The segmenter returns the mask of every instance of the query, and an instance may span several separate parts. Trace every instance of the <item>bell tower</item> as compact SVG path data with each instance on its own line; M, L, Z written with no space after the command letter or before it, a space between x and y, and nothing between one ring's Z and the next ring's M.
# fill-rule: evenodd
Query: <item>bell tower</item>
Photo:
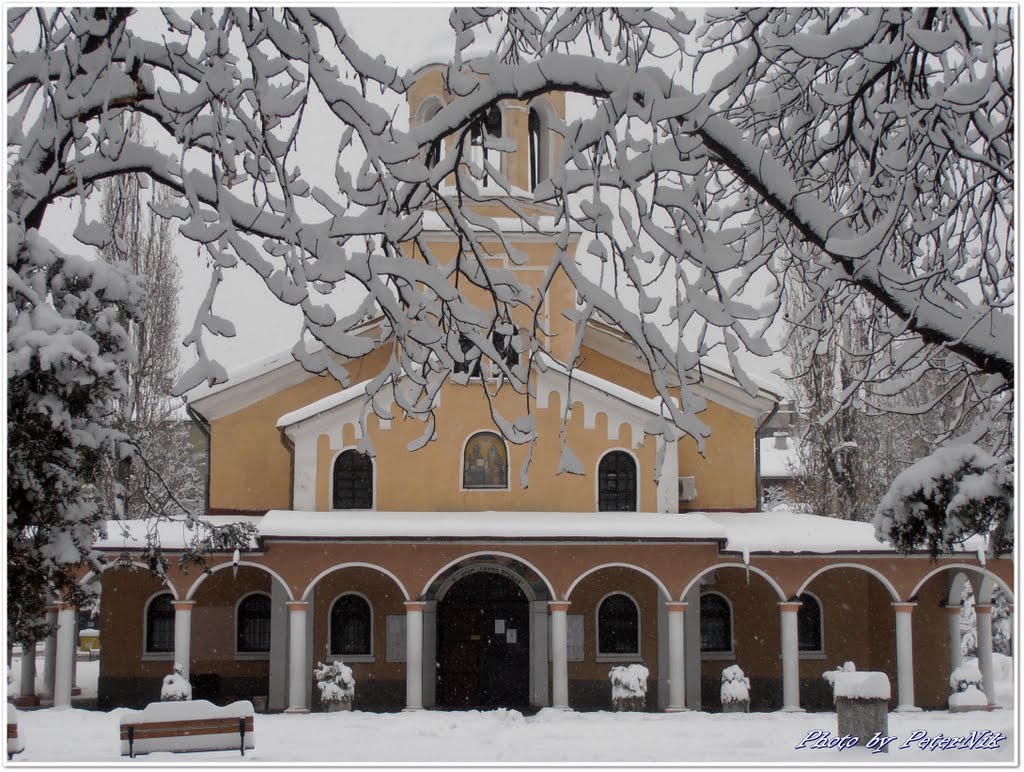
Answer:
M548 177L561 151L562 137L550 128L557 122L565 122L565 94L560 92L525 101L504 100L475 117L468 130L461 130L424 151L424 159L431 168L450 156L459 141L463 141L461 174L472 174L479 193L469 205L475 212L498 221L504 230L505 244L484 230L478 235L485 254L464 254L460 272L475 275L462 287L467 298L482 311L493 306L479 282L479 269L513 271L519 284L534 290L532 300L513 309L513 322L521 331L541 321L546 348L558 359L564 360L571 350L576 324L564 315L575 308L576 292L566 273L560 269L547 281L551 264L559 259L563 224L554 225L555 206L534 200L535 187ZM411 127L430 120L456 97L446 89L444 77L447 65L437 64L422 67L408 93ZM447 260L458 256L458 241L434 219L425 236L434 257ZM580 233L573 229L565 247L569 257L573 256ZM540 222L540 232L520 222L518 210ZM454 191L454 175L449 175L439 188L441 196Z

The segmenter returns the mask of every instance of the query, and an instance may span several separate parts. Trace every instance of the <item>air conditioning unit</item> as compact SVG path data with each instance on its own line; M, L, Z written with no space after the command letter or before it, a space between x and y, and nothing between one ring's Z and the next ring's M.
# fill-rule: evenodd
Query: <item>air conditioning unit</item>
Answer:
M678 496L681 501L692 501L697 497L696 478L692 476L678 478Z

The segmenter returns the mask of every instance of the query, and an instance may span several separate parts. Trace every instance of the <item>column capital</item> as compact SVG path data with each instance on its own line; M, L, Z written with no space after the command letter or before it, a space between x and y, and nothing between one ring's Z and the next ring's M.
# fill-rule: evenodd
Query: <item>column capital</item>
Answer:
M64 602L58 602L53 608L59 612L66 611L77 611L77 607L75 604Z
M787 613L797 613L802 606L802 601L782 601L777 603L780 611Z
M681 613L685 612L688 606L687 602L670 601L665 603L666 608L669 613Z
M891 605L896 613L912 613L917 606L917 602L892 602Z
M306 611L309 606L310 605L308 601L298 600L300 601L286 601L286 605L290 611L295 612Z
M953 616L960 616L962 612L962 606L958 605L946 605L945 608L947 613Z
M976 614L991 614L992 608L992 604L978 604L976 603L973 608Z
M177 611L191 611L196 604L195 600L174 600L172 603L172 607Z
M404 604L407 612L422 612L426 607L427 603L424 601L420 601L406 601Z
M571 604L569 601L557 600L559 601L548 601L548 608L550 612L567 612Z

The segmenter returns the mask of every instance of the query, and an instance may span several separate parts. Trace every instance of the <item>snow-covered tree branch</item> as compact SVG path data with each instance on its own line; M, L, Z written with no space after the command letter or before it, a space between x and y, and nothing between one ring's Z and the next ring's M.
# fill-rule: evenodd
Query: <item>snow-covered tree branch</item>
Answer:
M663 431L704 439L703 404L686 380L705 355L724 352L745 389L757 390L740 365L741 354L770 355L769 331L784 312L788 285L801 284L806 300L790 320L814 341L828 342L834 321L854 302L866 306L871 343L855 358L846 394L878 403L940 369L958 408L945 441L982 444L995 456L1011 462L1014 307L1012 9L922 8L712 10L701 22L670 9L454 9L450 18L457 41L445 73L446 103L430 117L406 115L398 108L416 79L361 49L335 8L198 9L186 17L174 9L13 9L8 16L9 287L23 282L48 208L68 196L86 202L108 178L138 173L176 192L177 199L152 205L184 237L199 245L214 268L210 291L187 339L198 361L178 383L178 392L225 376L205 350L208 335L234 335L233 323L216 312L218 289L238 265L256 272L274 296L304 313L293 354L308 369L349 381L335 354L358 358L370 344L351 328L369 315L383 315L392 335L394 356L369 390L392 391L400 410L428 418L433 397L459 364L480 353L492 360L507 385L525 395L537 357L509 367L496 342L524 308L535 322L519 332L523 347L534 354L548 347L540 294L484 260L495 241L516 261L510 235L478 205L495 200L486 178L522 231L553 232L557 252L540 288L564 271L577 291L579 321L598 315L620 327L635 343L665 404ZM478 128L488 109L499 102L563 94L576 101L568 121L550 120L561 149L532 193L514 188L494 160L513 148ZM459 240L452 262L433 254L423 234L427 218L438 218ZM75 235L86 246L103 248L113 237L84 207ZM495 417L513 442L532 441L529 417ZM125 113L142 115L146 145L127 135ZM309 142L318 147L320 163L300 164L296 158ZM333 298L354 285L358 302L339 309ZM579 255L570 253L571 233L582 232ZM32 303L53 305L44 290Z

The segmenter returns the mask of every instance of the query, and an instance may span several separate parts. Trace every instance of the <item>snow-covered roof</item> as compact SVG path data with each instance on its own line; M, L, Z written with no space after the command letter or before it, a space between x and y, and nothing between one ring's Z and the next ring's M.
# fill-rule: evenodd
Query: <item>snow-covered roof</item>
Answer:
M357 398L366 396L366 389L371 379L367 379L326 397L322 398L294 411L282 415L277 422L277 428L285 428L345 404Z
M293 353L294 345L287 348L265 356L230 370L226 381L210 386L205 383L192 389L187 396L188 403L193 404L208 397L257 379L283 367L292 365L301 370L301 366L295 359ZM374 334L377 328L382 327L383 317L378 317L352 327L348 332L354 335ZM311 354L321 351L325 347L318 340L306 343L306 351Z
M337 539L462 538L605 539L613 538L690 539L714 540L727 535L700 513L677 514L598 512L507 512L503 511L437 512L388 512L353 510L347 511L310 512L271 510L264 517L258 529L262 538L332 538Z
M716 512L658 513L474 511L464 512L388 512L364 510L322 511L270 510L264 515L220 515L201 518L212 524L249 523L256 526L259 539L335 539L540 539L544 540L669 539L723 542L726 553L810 553L893 552L893 547L876 539L872 524L791 512ZM147 521L110 522L106 539L97 540L96 547L105 551L142 549L146 543ZM160 540L164 550L181 550L195 537L195 531L189 531L180 518L158 525ZM985 544L979 537L972 537L959 551L974 553Z
M108 521L106 525L107 536L94 542L94 548L104 550L139 550L146 546L148 532L152 522L148 520L127 520L123 521ZM204 531L189 528L184 517L175 517L156 524L157 534L162 549L171 551L184 549L195 541L196 537L203 535ZM223 526L238 523L247 523L259 526L263 516L245 515L212 515L198 518L202 521L214 526Z
M798 552L823 553L894 551L892 545L876 540L874 527L871 523L850 521L801 513L774 510L766 512L738 513L710 513L705 516L717 527L726 531L726 551L794 553ZM975 552L984 542L978 537L971 537L962 548L964 552Z
M762 478L789 478L793 476L793 470L798 462L798 457L795 438L786 436L786 448L776 448L776 441L774 437L763 438L759 440L761 472Z

